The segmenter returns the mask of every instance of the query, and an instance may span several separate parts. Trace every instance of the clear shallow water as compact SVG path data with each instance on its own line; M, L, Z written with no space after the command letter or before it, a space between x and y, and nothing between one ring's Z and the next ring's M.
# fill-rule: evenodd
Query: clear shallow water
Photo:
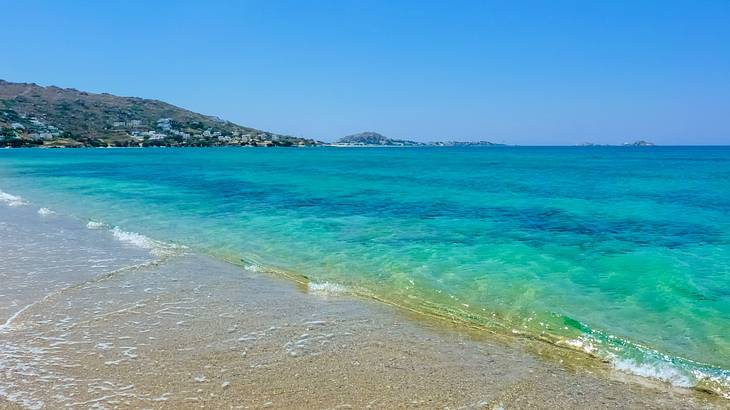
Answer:
M138 232L152 238L173 241L235 261L304 275L319 287L335 284L414 309L447 316L499 331L522 333L577 347L609 360L618 368L688 386L699 384L727 394L730 387L730 326L730 148L440 148L384 149L235 149L0 150L0 188L38 206Z

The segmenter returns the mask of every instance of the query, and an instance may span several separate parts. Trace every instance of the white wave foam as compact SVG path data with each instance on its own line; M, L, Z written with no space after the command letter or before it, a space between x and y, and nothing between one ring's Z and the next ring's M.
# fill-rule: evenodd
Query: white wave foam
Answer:
M134 232L125 231L117 226L110 229L108 224L98 221L90 220L86 225L87 229L98 230L109 229L109 232L119 241L140 248L149 250L152 255L158 257L169 256L173 254L177 251L185 247L154 240L144 235Z
M42 216L47 216L55 214L56 212L53 211L48 208L43 207L38 210L38 214Z
M106 226L104 223L97 221L90 220L86 225L87 229L96 230L98 230L106 228Z
M110 231L115 238L119 241L133 245L143 249L148 249L152 255L159 257L169 256L183 248L183 246L157 241L138 233L125 231L118 227L114 227Z
M342 285L334 283L326 282L318 283L312 282L308 282L308 289L310 293L324 295L338 295L348 293L348 288Z
M141 248L149 249L153 249L155 246L155 242L149 238L143 235L133 232L122 231L119 227L114 227L111 231L114 237L118 239L119 241L131 244Z
M578 338L574 339L571 339L561 342L567 345L585 351L586 353L593 354L598 350L591 341L583 338Z
M609 362L614 369L622 372L646 378L658 380L682 388L695 388L699 386L703 389L714 392L726 398L730 398L730 370L724 369L710 365L697 362L681 357L668 355L643 345L619 338L594 329L590 329L577 338L557 342L581 350Z
M10 194L0 190L0 201L10 206L23 206L29 204L22 197Z
M244 265L244 269L252 272L262 272L263 270L263 268L259 265L251 263L252 264L246 264Z
M697 385L697 380L690 376L679 371L676 366L669 363L639 363L635 360L622 358L616 358L611 362L615 368L622 371L644 377L656 379L669 383L675 386L689 388Z
M27 305L13 314L8 318L4 324L0 325L0 333L6 332L7 331L11 328L13 323L17 318L19 316L24 312L33 306L36 303L32 303Z

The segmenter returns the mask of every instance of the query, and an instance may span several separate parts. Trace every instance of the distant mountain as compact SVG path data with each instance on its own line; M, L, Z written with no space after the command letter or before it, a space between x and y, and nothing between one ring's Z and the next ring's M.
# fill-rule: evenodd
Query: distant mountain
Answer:
M298 146L321 145L318 141L276 134L238 125L215 117L199 114L161 101L134 97L120 97L105 93L97 94L84 92L69 88L45 87L30 83L13 83L0 80L0 146L39 146L62 147L103 146L206 146L239 145L262 146Z
M343 137L336 142L336 145L368 146L420 146L425 144L413 141L388 138L380 134L373 132L364 132Z

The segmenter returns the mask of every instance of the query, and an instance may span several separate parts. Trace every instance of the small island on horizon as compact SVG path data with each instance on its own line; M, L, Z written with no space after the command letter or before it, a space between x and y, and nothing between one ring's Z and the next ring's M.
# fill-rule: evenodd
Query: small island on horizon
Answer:
M447 141L425 142L420 142L409 140L397 139L389 138L375 132L370 131L346 136L331 144L325 144L330 146L345 147L418 147L435 146L439 147L456 146L508 146L505 144L500 144L487 141Z
M645 140L640 140L633 142L626 142L621 144L617 146L632 147L646 147L657 146L653 143ZM582 147L599 147L616 146L618 145L604 144L597 144L586 142L576 145Z

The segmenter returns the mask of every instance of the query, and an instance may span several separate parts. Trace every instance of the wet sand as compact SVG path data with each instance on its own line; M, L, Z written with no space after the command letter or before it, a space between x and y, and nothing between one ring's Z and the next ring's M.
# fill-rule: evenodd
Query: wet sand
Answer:
M488 334L399 310L383 304L337 292L311 291L309 287L262 273L253 272L184 250L155 264L146 250L120 242L106 232L72 229L78 221L37 216L29 210L0 208L0 238L6 248L0 273L8 297L0 298L0 408L29 407L64 408L545 408L725 408L729 401L695 390L685 390L613 371L595 359L538 341ZM87 246L52 252L63 245L47 232L64 230L63 235L77 235L76 242L86 240ZM113 250L116 259L91 263L89 255L106 254ZM76 272L74 284L59 277L58 272Z

